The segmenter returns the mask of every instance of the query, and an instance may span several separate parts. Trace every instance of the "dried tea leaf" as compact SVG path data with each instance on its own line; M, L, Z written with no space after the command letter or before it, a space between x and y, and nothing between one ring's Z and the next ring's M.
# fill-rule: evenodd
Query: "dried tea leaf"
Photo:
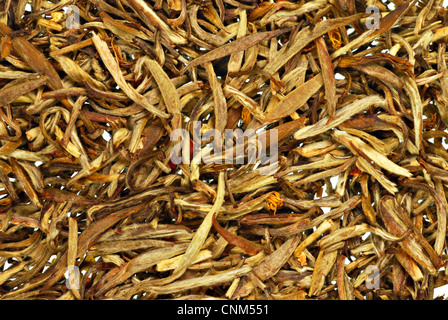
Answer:
M75 62L69 58L62 55L58 55L53 58L59 62L65 73L73 80L81 84L85 82L90 86L98 90L106 91L107 89L105 85L101 82L95 79L91 76L85 71Z
M325 43L324 39L321 37L315 40L319 61L322 72L322 76L324 84L326 97L327 101L327 107L329 118L329 123L333 120L336 108L337 101L336 96L336 91L335 76L333 67L332 62Z
M201 65L205 65L207 63L224 57L238 52L246 50L251 47L257 45L260 41L265 41L278 36L287 31L288 30L280 29L279 30L264 32L260 32L243 37L222 46L220 46L211 51L208 52L189 63L183 71L184 72L193 67Z
M259 279L263 281L272 277L275 275L294 252L298 244L300 239L298 235L295 235L287 240L274 252L265 259L257 266L253 268L253 272Z
M266 118L270 121L277 119L282 118L291 114L301 107L314 93L320 89L324 82L322 74L319 74L314 77L292 91L283 99L276 105L266 110Z
M212 275L206 276L199 278L195 278L184 280L179 280L169 284L162 286L152 286L148 284L142 283L139 286L138 290L142 290L161 294L181 292L187 290L200 287L207 287L220 284L229 282L236 278L243 276L251 271L251 266L243 266L243 267L221 273L216 275Z
M232 233L226 230L225 228L221 227L214 217L213 216L212 221L213 226L217 231L229 244L237 246L241 248L246 252L249 254L254 254L254 255L261 251L263 251L266 249L264 247L258 244L239 236Z
M162 35L166 40L175 44L185 44L186 42L185 38L177 33L172 31L168 25L158 16L150 6L142 0L128 0L129 5L148 27L152 30L158 29L162 31Z
M174 270L172 275L166 279L162 279L161 283L168 283L173 281L180 277L184 273L186 269L194 260L196 256L202 247L209 232L212 225L212 221L216 213L219 212L224 200L225 187L224 178L224 173L221 171L219 174L218 188L217 192L217 196L214 203L212 207L196 232L193 238L186 251L184 256L175 270Z
M27 94L27 93L36 89L40 87L49 81L48 76L43 76L32 80L28 80L28 79L14 85L5 87L0 90L0 105L6 105L13 102L20 97Z
M168 76L159 64L155 61L151 59L147 58L140 58L145 60L143 61L150 71L156 82L162 95L165 105L167 109L168 113L172 115L179 114L181 110L180 100L178 94L174 85Z
M349 119L354 115L361 112L366 109L372 105L378 105L380 106L385 105L386 102L378 96L369 96L356 101L336 111L335 115L332 122L328 124L329 116L325 117L314 124L303 128L299 130L294 133L294 138L297 140L301 140L310 137L318 135L340 124Z
M402 210L398 205L395 200L395 199L389 196L386 196L382 198L380 206L380 212L388 230L395 236L403 236L406 231L406 227L404 223L400 220L398 211ZM426 253L423 249L421 245L418 243L413 235L411 235L399 243L399 244L404 251L420 264L424 267L432 274L436 272L436 269Z
M120 88L126 93L126 95L136 103L149 111L162 118L166 118L169 116L165 113L157 109L153 106L131 86L127 83L115 59L112 55L106 43L102 40L95 34L92 38L93 42L99 53L101 57L103 62Z
M213 95L213 99L215 116L215 129L220 130L218 131L224 132L224 129L227 122L227 106L225 97L223 93L222 87L217 78L212 64L208 61L205 66Z
M324 284L325 278L328 274L335 263L337 258L337 250L330 251L325 253L324 250L320 250L318 255L316 261L314 268L310 287L308 293L309 296L314 296L319 294Z
M383 168L395 174L401 175L407 177L411 177L412 175L408 170L401 167L397 165L382 154L377 151L365 143L360 139L350 135L341 131L335 130L333 134L335 138L342 142L345 145L356 155L360 157L364 157L366 159L374 162Z
M287 300L406 300L439 299L436 289L446 284L446 261L448 156L446 149L448 94L446 11L438 0L377 2L315 0L311 1L164 0L76 0L46 1L8 0L0 3L0 271L0 300L175 300L208 299Z
M16 37L12 39L14 49L20 56L28 66L36 72L46 75L48 79L49 84L54 90L63 88L62 82L58 74L52 65L47 59L44 54L33 45L27 41L25 37ZM1 22L0 23L0 33L2 36L6 36L12 32L12 31L8 26Z

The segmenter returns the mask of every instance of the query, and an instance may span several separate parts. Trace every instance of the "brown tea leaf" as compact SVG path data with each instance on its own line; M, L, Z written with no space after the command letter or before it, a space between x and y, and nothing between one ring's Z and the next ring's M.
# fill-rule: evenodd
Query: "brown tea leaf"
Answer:
M17 84L0 89L0 105L6 105L13 102L20 97L40 87L49 81L48 76L44 76L33 80L24 80Z
M440 1L357 1L159 0L75 0L49 1L6 0L0 3L0 300L189 300L193 299L302 300L406 300L441 299L436 289L447 284L445 266L447 229L448 131L447 13Z
M321 36L315 40L319 60L322 71L322 76L324 84L327 102L329 119L329 123L333 120L336 108L337 101L336 98L336 91L335 76L333 66L324 40Z
M223 93L222 87L217 78L215 72L211 63L207 62L205 66L213 95L213 99L215 115L215 129L220 130L218 131L224 132L224 129L227 122L227 106L225 97Z
M244 238L234 234L226 230L225 228L221 227L214 217L213 216L212 221L213 226L217 231L229 244L237 246L241 248L246 252L249 254L254 254L254 255L261 251L264 251L265 249L263 246L259 245L248 240Z
M380 211L387 228L393 235L398 236L402 236L406 231L406 227L404 223L400 220L400 214L399 212L401 209L393 198L389 196L386 196L382 198L380 206ZM431 274L436 272L436 269L427 255L427 253L423 250L422 246L418 243L412 234L401 242L399 244L404 251L420 264L428 270Z
M283 243L277 250L261 262L258 266L254 267L253 272L259 279L263 281L272 277L276 274L293 253L297 246L300 238L297 234Z
M119 66L114 58L111 53L105 42L99 38L99 36L95 34L92 38L93 42L99 53L104 63L119 87L123 90L126 95L136 103L149 111L162 118L169 117L166 113L157 109L153 106L131 86L127 83L120 70Z
M218 47L213 50L206 53L197 58L188 64L182 72L186 72L190 68L201 65L205 65L208 61L209 62L219 59L237 52L246 50L251 47L257 45L260 41L265 41L278 36L287 31L283 29L273 31L265 32L260 32L243 37L236 40L227 44Z
M61 80L58 74L52 65L47 59L44 54L33 45L24 38L26 37L14 37L12 41L14 49L20 56L28 66L36 72L46 75L48 78L49 85L55 90L63 87ZM4 23L0 22L0 34L5 37L13 31L7 26Z

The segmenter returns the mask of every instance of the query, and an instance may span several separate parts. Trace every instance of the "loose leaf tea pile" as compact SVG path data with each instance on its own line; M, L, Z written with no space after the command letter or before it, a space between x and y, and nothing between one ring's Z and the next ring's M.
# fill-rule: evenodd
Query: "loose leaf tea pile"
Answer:
M434 299L434 289L448 283L447 252L448 131L447 12L441 0L403 1L314 0L310 1L201 0L8 0L0 2L0 299ZM209 152L212 145L224 144L224 130L257 131L257 138L265 140L267 157L249 161L250 144L225 154ZM186 141L194 147L176 164L171 157L179 141L171 137L181 129L193 136L195 122L200 124L201 139ZM223 135L205 135L212 129Z

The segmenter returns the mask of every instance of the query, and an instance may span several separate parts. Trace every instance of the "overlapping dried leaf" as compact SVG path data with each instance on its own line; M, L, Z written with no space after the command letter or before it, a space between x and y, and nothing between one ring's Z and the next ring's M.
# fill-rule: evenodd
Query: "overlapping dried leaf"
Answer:
M448 15L441 1L400 1L314 0L310 1L186 0L115 0L43 1L12 0L0 3L0 299L363 299L434 299L434 289L448 283L446 260L448 164L447 139L448 80L446 43L448 34ZM209 154L210 143L225 143L220 137L191 140L191 146L202 151L203 160L175 165L169 157L177 142L169 138L176 129L186 129L193 137L194 121L201 122L201 132L230 129L255 130L258 138L269 143L278 142L278 163L248 161L250 145L224 154ZM80 28L68 29L68 5L78 8ZM376 28L368 28L372 18L366 11L367 4L376 5L382 18ZM188 161L195 153L182 155Z

